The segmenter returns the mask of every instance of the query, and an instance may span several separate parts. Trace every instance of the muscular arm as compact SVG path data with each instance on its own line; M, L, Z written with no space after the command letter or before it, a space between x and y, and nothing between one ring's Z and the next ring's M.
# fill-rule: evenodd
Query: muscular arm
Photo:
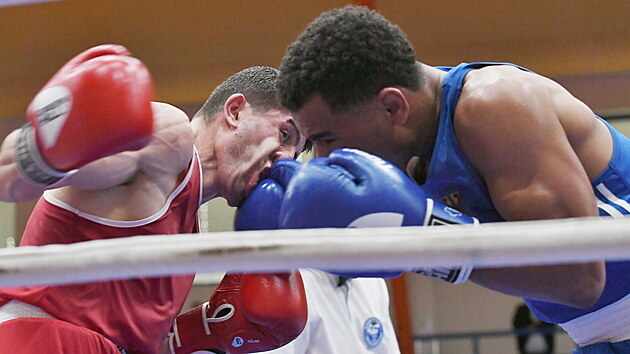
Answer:
M136 174L141 172L150 175L174 175L184 169L192 156L192 133L189 127L187 115L180 110L167 104L154 102L152 106L154 114L154 136L147 146L139 150L119 153L93 162L82 167L74 174L59 183L47 187L30 184L23 180L17 171L17 167L13 159L14 149L18 131L14 131L5 139L0 152L0 200L14 202L24 201L35 198L46 189L68 186L89 190L104 189L126 183L133 179Z
M153 102L152 106L154 113L154 134L150 142L143 148L139 150L120 153L109 157L98 160L81 168L79 172L68 179L66 184L77 188L90 190L107 188L130 182L138 172L152 176L169 175L177 174L186 167L192 155L193 143L188 118L184 112L173 106L163 103Z
M463 95L456 113L455 128L458 140L467 155L486 183L493 202L500 214L507 220L531 220L591 216L597 215L595 199L584 167L573 148L561 120L561 116L569 114L578 117L593 116L592 112L560 87L545 79L530 73L518 72L514 69L502 69L501 75L488 75L471 79L467 94ZM603 262L594 263L489 269L476 269L471 276L471 280L485 287L511 295L558 303L581 308L592 306L600 296L605 282L605 274Z

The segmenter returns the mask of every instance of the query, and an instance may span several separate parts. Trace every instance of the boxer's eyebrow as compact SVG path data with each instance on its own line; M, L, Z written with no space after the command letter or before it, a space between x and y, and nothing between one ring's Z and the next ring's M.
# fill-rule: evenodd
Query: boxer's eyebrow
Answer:
M293 127L291 134L295 141L293 145L297 147L300 143L303 135L297 126L296 122L292 119L288 119L287 122L291 124ZM304 147L303 145L302 151L296 151L294 158L297 158L301 153L306 152L310 152L312 148L312 143L309 139L305 137Z
M307 146L309 146L309 142L306 138L305 144L302 150L302 151L297 151L297 148L300 143L302 139L302 135L299 130L296 123L293 119L288 119L287 122L291 124L292 128L290 134L291 140L290 144L296 147L296 153L294 154L294 158L297 159L297 158L302 152L307 149ZM310 152L310 147L308 149Z
M294 120L292 119L288 119L287 122L291 124L293 128L293 132L292 130L291 135L292 136L295 142L292 144L295 145L299 144L300 140L300 132Z
M308 140L313 141L313 142L321 139L327 136L329 136L332 134L329 132L326 131L318 133L312 135L308 137Z

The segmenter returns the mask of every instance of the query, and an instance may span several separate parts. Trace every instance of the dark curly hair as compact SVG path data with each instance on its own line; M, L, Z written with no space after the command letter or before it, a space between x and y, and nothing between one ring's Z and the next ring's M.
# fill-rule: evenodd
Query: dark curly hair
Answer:
M287 110L280 103L278 97L276 84L279 73L277 69L265 66L256 66L244 69L232 75L222 83L216 87L195 117L202 117L208 120L213 120L221 111L225 103L230 96L236 93L240 93L244 95L251 106L258 111L266 111L272 109L276 109Z
M394 25L377 12L361 6L348 6L323 13L309 25L301 35L289 46L280 66L280 75L278 79L278 91L282 105L292 112L298 111L315 94L320 94L333 112L338 112L349 106L374 96L384 87L393 86L402 87L417 91L421 83L421 75L416 64L415 51L403 32L398 26Z

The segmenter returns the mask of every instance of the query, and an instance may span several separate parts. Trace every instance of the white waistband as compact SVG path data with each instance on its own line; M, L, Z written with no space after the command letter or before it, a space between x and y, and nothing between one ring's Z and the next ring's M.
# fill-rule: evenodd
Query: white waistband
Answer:
M14 319L19 318L27 317L34 318L49 318L54 319L55 317L51 316L46 312L38 307L16 300L12 300L0 307L0 323Z
M630 293L623 298L609 305L594 312L583 315L560 325L580 347L601 342L618 342L630 339Z

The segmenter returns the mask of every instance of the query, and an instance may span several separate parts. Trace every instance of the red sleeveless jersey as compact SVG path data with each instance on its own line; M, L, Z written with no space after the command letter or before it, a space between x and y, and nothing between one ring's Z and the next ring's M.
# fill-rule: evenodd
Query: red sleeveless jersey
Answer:
M194 276L179 276L111 281L61 286L44 286L4 289L0 289L0 305L14 299L37 306L56 318L96 331L129 352L156 353L174 319L179 313L191 287ZM183 180L169 197L162 209L152 216L136 221L115 221L83 213L45 193L35 207L25 229L20 245L25 246L52 244L64 244L99 239L124 237L138 235L174 234L198 232L197 212L201 199L201 172L198 156L195 152L190 166Z

